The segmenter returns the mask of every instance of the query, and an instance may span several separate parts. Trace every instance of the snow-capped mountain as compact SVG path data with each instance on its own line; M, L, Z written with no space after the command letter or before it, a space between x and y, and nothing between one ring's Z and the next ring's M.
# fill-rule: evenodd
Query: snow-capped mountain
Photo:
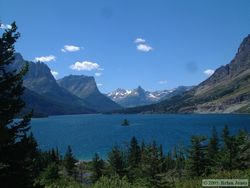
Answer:
M168 90L164 90L149 92L151 91L145 91L140 85L138 88L130 90L126 89L123 89L119 88L114 91L107 94L108 97L117 103L124 107L132 107L150 104L158 102L169 97L171 97L177 94L179 94L190 89L190 87L188 87L182 86L174 89Z

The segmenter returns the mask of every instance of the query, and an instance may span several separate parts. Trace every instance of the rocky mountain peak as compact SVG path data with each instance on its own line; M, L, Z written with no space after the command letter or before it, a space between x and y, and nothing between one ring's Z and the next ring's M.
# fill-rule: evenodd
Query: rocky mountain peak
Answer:
M220 67L214 72L214 74L207 79L201 83L199 85L196 91L196 94L200 94L206 92L216 86L216 85L225 84L230 80L231 80L237 77L244 72L248 73L250 69L250 35L249 35L245 38L244 38L235 56L231 62L230 63Z
M65 89L74 95L86 101L86 103L92 107L94 109L98 111L107 111L121 108L120 106L104 95L98 90L94 77L90 76L78 75L70 75L58 80L58 84Z
M94 92L95 93L99 93L94 77L90 76L80 75L70 75L58 80L59 85L64 88L66 88L73 93L79 97L84 97Z
M135 90L138 94L139 95L145 95L145 91L146 92L141 86L138 86Z
M236 53L240 53L246 50L249 51L250 49L250 34L245 38L244 38L239 48L238 47L238 52Z

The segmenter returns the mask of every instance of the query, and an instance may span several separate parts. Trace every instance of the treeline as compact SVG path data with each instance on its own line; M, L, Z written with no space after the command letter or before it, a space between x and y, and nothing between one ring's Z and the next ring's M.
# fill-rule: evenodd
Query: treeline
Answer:
M134 136L131 140L129 147L125 149L120 149L115 146L109 154L107 161L107 167L103 171L103 175L108 177L117 175L121 178L126 177L131 184L138 185L142 185L145 187L174 187L177 182L182 180L195 179L202 177L208 177L219 172L238 170L246 170L250 168L250 139L249 135L246 131L242 130L236 135L230 135L227 125L225 126L220 137L218 136L215 128L213 128L211 137L207 138L203 136L191 136L190 145L186 150L183 146L177 147L165 154L163 151L162 145L157 145L155 141L146 145L143 141L140 145Z
M116 146L111 149L106 160L101 159L96 153L91 162L76 161L73 155L71 148L69 147L64 157L60 157L56 150L43 153L42 156L48 155L47 162L43 162L46 166L42 171L36 181L37 185L50 186L61 185L87 187L123 187L121 188L134 187L164 188L167 187L201 187L201 179L210 177L227 178L249 178L250 174L250 137L248 132L244 130L240 130L237 134L233 135L230 134L226 125L219 137L215 128L213 128L211 137L207 138L203 136L191 136L190 145L186 148L182 146L176 147L164 154L162 145L158 145L155 141L148 143L141 142L140 144L134 136L127 147L120 147Z

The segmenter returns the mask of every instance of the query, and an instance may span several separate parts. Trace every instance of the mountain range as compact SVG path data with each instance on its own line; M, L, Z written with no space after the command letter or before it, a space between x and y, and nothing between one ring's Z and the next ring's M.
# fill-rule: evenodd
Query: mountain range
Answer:
M228 64L224 66L219 67L210 77L196 86L190 90L179 95L174 96L168 99L162 101L156 104L139 107L125 109L121 111L124 113L192 113L250 113L250 34L241 43L235 56L232 61Z
M26 63L28 63L29 69L27 73L24 78L23 83L26 88L23 95L23 98L26 103L26 107L24 111L28 111L33 109L36 116L58 115L69 114L95 113L99 113L111 110L121 109L121 107L117 104L104 95L100 93L96 85L95 81L93 77L79 76L69 76L62 79L57 82L51 73L51 71L47 65L43 63L39 62L34 63L30 61L25 61L21 55L22 54L16 53L14 61L10 68L13 69L18 70ZM67 86L70 85L79 87L79 93ZM80 94L80 92L85 92L85 96ZM79 85L79 81L81 82Z
M8 69L15 70L20 70L25 63L28 63L29 69L28 73L24 77L23 83L26 88L22 97L26 103L26 107L24 111L34 110L36 116L91 113L101 113L105 112L122 113L250 113L250 34L242 42L234 58L229 64L220 67L207 79L196 86L192 86L188 87L182 86L175 89L150 92L145 90L141 87L132 90L118 89L105 95L98 90L94 77L81 75L70 75L58 80L55 79L47 65L41 62L37 62L25 61L19 52L16 54L14 62L9 65Z
M146 105L156 103L160 101L171 97L182 93L191 89L194 86L180 86L180 87L169 90L162 90L150 92L151 91L146 91L140 86L139 86L135 89L130 90L126 89L123 89L119 88L114 91L107 94L108 97L120 105L124 107L132 107Z

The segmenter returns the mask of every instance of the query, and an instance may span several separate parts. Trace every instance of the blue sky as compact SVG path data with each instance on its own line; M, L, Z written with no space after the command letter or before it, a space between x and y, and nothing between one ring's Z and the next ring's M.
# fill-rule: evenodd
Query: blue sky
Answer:
M1 13L0 19L4 24L8 24L16 20L21 36L16 45L17 51L21 53L25 59L30 60L40 59L45 60L52 60L45 63L54 71L58 73L57 78L72 74L94 75L99 86L101 92L108 92L118 88L134 88L140 85L147 90L171 89L180 85L195 85L209 77L204 71L211 69L208 73L222 65L229 63L234 56L240 43L250 32L250 0L244 0L135 0L59 0L0 0Z

